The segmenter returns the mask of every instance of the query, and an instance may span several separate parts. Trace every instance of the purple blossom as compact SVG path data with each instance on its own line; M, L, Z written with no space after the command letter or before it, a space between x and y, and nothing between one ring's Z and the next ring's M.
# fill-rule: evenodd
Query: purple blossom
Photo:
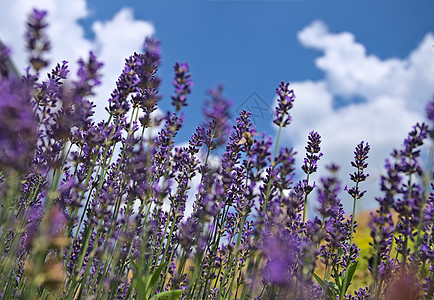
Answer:
M306 158L304 158L304 163L302 167L302 170L308 175L309 175L317 171L318 167L317 163L322 156L323 155L320 151L321 136L316 132L312 130L309 134L308 139L308 144L305 148L307 153L306 154Z
M28 17L27 28L25 35L27 49L30 53L30 62L33 68L37 71L44 67L48 66L48 61L43 57L44 53L51 49L51 45L44 31L48 24L45 20L47 15L47 11L34 9Z
M10 77L14 77L19 78L18 73L11 59L11 52L9 48L0 40L0 80L3 78Z
M37 124L33 114L32 107L30 100L30 90L25 86L16 80L5 78L0 81L0 163L1 169L13 168L19 171L23 171L27 169L31 160L33 159L35 153L37 136Z
M275 159L275 163L277 167L276 170L278 176L275 181L275 186L281 191L288 188L293 182L295 168L294 163L295 165L295 157L296 153L293 148L281 147L279 154Z
M428 102L428 103L426 106L426 113L428 120L430 120L431 123L430 134L431 139L434 140L434 95L432 99L432 100ZM432 176L434 177L434 170Z
M79 68L77 72L78 80L74 82L74 92L77 96L84 97L91 95L94 95L94 88L101 84L101 79L102 77L101 70L103 66L103 63L98 61L96 55L91 51L89 53L89 57L87 62L80 58L78 62ZM59 76L63 78L61 73Z
M354 296L352 295L346 295L345 299L352 300L369 300L370 298L370 291L369 287L364 287L366 288L360 288L354 292Z
M293 283L293 277L295 274L297 263L297 259L300 249L300 239L298 235L292 235L285 231L281 232L271 233L265 237L262 248L267 259L267 263L265 269L264 280L268 283L283 287L291 287Z
M160 64L160 55L159 42L154 37L145 39L144 48L144 53L135 53L126 60L124 69L116 83L116 88L112 93L109 102L108 112L114 116L119 117L123 117L130 110L130 105L126 98L132 93L132 101L134 107L141 107L145 114L140 120L143 125L149 125L150 119L150 114L156 109L156 105L160 97L158 94L158 87L160 83L160 79L155 76Z
M181 63L177 62L174 67L175 73L175 77L173 83L175 90L175 95L171 96L172 100L172 105L175 105L176 111L180 111L181 106L186 106L188 105L186 101L187 99L187 95L191 93L191 88L193 84L189 70L189 66L187 62Z
M208 91L208 96L211 98L206 100L203 110L205 117L206 123L205 128L207 127L206 133L203 137L203 141L211 150L221 146L225 144L227 138L230 132L230 125L229 121L231 116L230 113L230 109L232 102L223 96L223 87L224 86L220 85L216 88Z
M340 183L336 175L339 169L338 165L332 164L325 167L330 172L330 176L321 178L321 186L318 190L318 194L317 199L320 205L317 210L320 215L324 220L330 217L334 218L338 216L340 207L339 208L340 201L338 197L338 194L340 190Z
M434 123L434 96L433 99L427 103L426 108L426 114L428 119L433 123Z
M282 81L279 86L276 90L278 104L274 114L274 118L273 122L279 126L285 127L291 123L291 117L288 112L293 107L293 103L295 99L294 91L289 89L289 82L285 83Z
M31 249L32 243L38 232L39 226L44 214L45 210L43 206L40 202L36 202L29 207L24 217L26 221L25 226L24 232L22 236L21 246L27 250Z
M253 146L252 153L252 158L251 156L252 163L257 172L255 177L257 178L260 174L261 170L267 166L270 162L269 159L271 155L271 151L270 149L272 145L272 140L271 136L266 137L265 139L265 134L261 134L261 139L256 141Z
M366 169L368 165L366 162L370 148L368 143L365 145L363 141L356 146L356 150L354 151L355 159L350 164L358 170L349 176L351 180L357 184L349 189L346 187L347 192L356 200L362 198L366 191L359 191L359 183L365 181L369 174L364 174L364 169Z
M229 137L229 141L226 146L226 150L222 157L222 165L221 174L223 183L228 194L226 200L228 204L232 203L238 196L244 194L242 189L244 185L242 182L244 181L246 175L240 166L238 165L242 156L242 152L245 152L249 146L244 143L239 143L248 136L255 136L256 130L250 119L251 113L243 110L240 114L236 121L236 124L233 131Z

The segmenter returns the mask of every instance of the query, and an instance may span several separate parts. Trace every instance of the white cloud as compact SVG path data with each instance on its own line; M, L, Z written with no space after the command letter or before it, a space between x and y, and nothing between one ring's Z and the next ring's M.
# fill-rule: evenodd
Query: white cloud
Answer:
M284 132L284 138L290 141L298 153L297 162L302 164L308 132L312 130L318 131L322 137L322 151L324 155L321 160L318 174L325 175L324 165L330 161L341 165L341 179L344 185L351 185L348 174L353 172L350 162L354 158L353 150L360 141L367 141L371 146L368 172L372 175L362 187L368 189L368 193L363 200L365 208L372 208L375 204L374 197L379 194L378 181L385 159L393 149L401 145L408 132L416 122L424 120L424 108L434 91L434 60L432 60L434 39L433 33L426 34L422 42L404 59L391 58L383 60L374 55L368 53L365 46L357 42L352 33L331 33L323 22L315 21L298 33L298 38L304 46L319 50L323 53L316 60L316 66L324 72L324 79L315 81L292 82L296 98L292 112L293 122ZM336 105L336 96L348 99L346 104ZM348 212L352 204L345 195L346 211ZM351 102L351 97L358 97L363 100L357 103Z
M115 15L112 20L105 22L95 22L92 27L96 37L96 43L99 50L99 58L105 63L104 72L103 83L97 91L97 95L103 95L103 98L98 99L97 106L102 113L106 102L115 86L116 79L122 71L125 62L125 58L129 57L133 52L141 50L145 36L151 36L155 31L153 25L147 22L134 20L132 9L124 8Z
M95 40L86 39L83 27L77 22L87 16L89 12L85 0L68 1L44 0L18 0L14 1L0 0L0 39L12 49L14 60L20 71L26 67L26 55L23 37L26 19L33 8L48 10L48 19L49 25L48 34L52 43L52 48L49 58L53 65L63 60L68 60L71 71L75 72L77 59L81 57L86 59L90 50L94 50L100 60L104 62L104 72L103 84L97 91L97 95L94 100L97 105L97 119L101 119L106 117L104 110L106 102L115 86L116 79L122 70L125 59L135 51L140 51L146 36L154 35L155 29L151 23L135 19L131 9L123 8L110 20L103 22L98 21L93 24L92 28L95 34ZM49 68L43 71L48 72Z
M322 51L323 55L317 58L316 66L325 73L325 79L330 90L333 94L341 96L359 96L364 98L368 101L374 101L381 95L400 97L407 99L409 108L421 111L420 106L433 94L434 79L432 71L434 67L434 59L432 61L434 37L433 33L427 33L418 47L405 59L392 58L383 60L372 54L368 54L365 46L357 42L353 34L348 32L338 33L330 33L326 25L320 21L315 21L298 33L298 38L304 46Z

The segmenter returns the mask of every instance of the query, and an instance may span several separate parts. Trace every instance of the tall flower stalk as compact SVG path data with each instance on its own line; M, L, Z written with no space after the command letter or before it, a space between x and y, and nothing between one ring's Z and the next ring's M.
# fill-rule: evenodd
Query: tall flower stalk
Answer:
M359 183L365 181L369 174L365 174L364 171L368 166L367 162L366 162L370 148L369 144L362 142L357 145L354 152L355 158L351 163L352 166L358 170L350 175L350 179L356 184L352 187L350 189L346 188L347 192L353 199L353 212L351 216L350 238L349 241L346 266L347 267L344 273L343 282L344 288L342 288L338 298L342 300L345 294L346 290L350 284L349 279L349 273L354 272L352 269L357 267L357 262L351 266L350 265L352 259L353 253L352 254L355 222L355 216L357 200L361 199L366 192L367 191L360 191Z

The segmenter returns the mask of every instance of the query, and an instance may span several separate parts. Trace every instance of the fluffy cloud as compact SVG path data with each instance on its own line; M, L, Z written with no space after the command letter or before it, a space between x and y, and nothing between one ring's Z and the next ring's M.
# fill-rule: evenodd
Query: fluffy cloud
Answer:
M432 76L434 68L434 60L432 60L432 46L434 42L434 35L430 33L426 34L420 45L405 59L399 59L393 58L382 60L372 54L368 54L365 46L357 42L353 34L347 32L341 33L330 33L326 25L320 21L315 21L298 33L298 38L304 46L322 51L323 55L317 58L316 66L325 73L325 77L329 90L335 95L347 97L357 96L363 98L367 101L375 101L381 96L389 96L407 99L407 107L420 111L421 106L433 94L434 77Z
M357 42L353 34L347 32L341 33L331 33L322 21L315 21L298 33L299 41L308 48L315 48L323 53L316 60L316 66L324 72L324 78L317 81L294 82L292 86L297 98L292 112L293 122L285 131L284 138L294 146L298 153L298 161L301 163L309 131L317 130L323 138L322 147L323 156L319 174L325 174L324 165L330 162L335 162L341 165L341 178L344 184L352 185L347 174L354 172L350 164L355 146L361 141L367 141L371 146L368 171L371 175L364 187L370 192L365 196L363 208L372 208L375 204L374 197L379 194L378 181L385 159L393 148L400 146L407 133L416 122L424 120L424 108L434 91L434 60L432 60L432 46L434 42L434 35L430 33L426 34L422 42L404 59L394 58L383 60L372 54L368 54L365 46ZM349 197L344 197L346 211L352 205ZM352 96L363 100L351 103ZM346 103L337 103L337 99L347 99Z
M135 19L131 9L123 8L110 20L104 22L96 21L92 27L96 37L92 40L86 39L83 27L77 22L89 15L85 0L70 1L42 0L18 0L14 1L0 0L0 37L12 50L14 59L20 71L26 67L26 56L23 37L25 28L25 20L33 8L48 10L48 21L50 25L48 31L52 45L52 50L50 54L50 59L53 64L64 60L68 61L72 71L76 70L76 61L81 57L86 58L90 50L95 51L99 59L104 62L104 73L103 84L97 91L97 95L94 100L97 105L97 120L105 117L104 107L115 85L116 78L122 71L124 60L135 51L140 51L145 37L154 34L155 30L151 23Z

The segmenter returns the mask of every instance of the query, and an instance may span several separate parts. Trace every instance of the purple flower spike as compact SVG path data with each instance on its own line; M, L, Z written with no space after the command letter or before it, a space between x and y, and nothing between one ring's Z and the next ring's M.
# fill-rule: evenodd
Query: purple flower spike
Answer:
M129 94L133 94L132 97L133 106L142 108L144 115L140 120L143 126L149 126L150 120L150 115L156 108L157 103L161 97L158 93L158 89L160 82L160 78L155 75L161 62L160 59L161 52L159 46L161 42L152 37L146 39L144 45L144 53L135 53L126 60L123 72L116 83L117 87L112 93L107 110L114 116L121 118L127 113L130 108L130 104L126 101Z
M332 164L326 167L331 174L331 176L321 178L322 187L318 189L318 196L317 198L320 206L317 210L324 220L329 217L336 217L339 212L339 208L340 201L338 198L338 194L340 190L340 183L336 175L339 168L336 164Z
M27 42L26 46L30 53L30 62L33 68L37 71L44 67L48 66L48 61L42 57L45 52L49 51L51 47L50 42L44 32L44 30L48 25L45 19L48 11L45 11L34 9L28 18L27 29L25 36Z
M269 283L284 287L290 287L293 283L293 278L297 262L300 244L300 240L299 235L291 234L287 231L279 232L266 237L263 243L262 248L267 259L267 263L265 269L264 280Z
M431 122L430 135L431 139L434 140L434 95L433 98L430 102L429 101L426 107L426 111L427 117ZM433 175L434 177L434 174Z
M74 92L80 96L94 95L93 88L101 84L101 76L102 78L101 70L103 63L98 61L96 55L91 51L89 54L89 58L87 62L85 62L81 59L78 61L79 67L77 74L79 78L77 82L74 82L75 89L77 90Z
M305 148L307 152L306 157L304 160L304 165L302 166L302 170L308 175L313 173L317 171L318 166L317 163L322 155L323 155L320 151L321 136L316 132L312 130L309 134L308 139L308 144Z
M294 91L289 89L289 82L285 83L282 81L279 86L276 90L276 94L278 95L278 104L275 111L274 118L273 122L279 126L285 127L285 126L289 125L291 121L291 116L287 112L293 107L293 103L295 99Z
M432 122L434 123L434 96L433 99L429 102L428 103L426 107L426 111L428 119Z
M177 62L174 67L175 73L175 77L173 83L175 90L176 95L171 96L172 100L172 106L173 104L178 112L182 106L188 106L187 99L187 95L191 93L191 88L193 84L189 70L189 66L187 62L181 63Z
M209 90L208 94L211 99L207 100L204 107L203 112L208 123L208 129L206 133L206 140L203 142L211 149L224 145L229 134L231 129L229 121L230 117L230 107L232 106L232 102L223 96L223 86L219 85L217 88Z
M368 142L365 145L363 141L356 146L356 150L354 150L355 160L350 164L358 170L349 176L351 180L356 183L356 186L349 189L345 188L351 196L356 199L360 199L364 195L366 191L360 191L358 187L358 183L365 181L369 174L364 174L363 170L369 165L366 162L370 148Z
M15 75L15 77L19 77L16 69L11 59L11 52L9 48L5 45L3 44L1 40L0 41L0 80L7 77L11 77L11 75Z
M22 171L25 170L33 157L37 139L37 125L33 115L32 106L30 102L30 91L20 83L15 80L9 79L4 79L0 81L0 163L0 169L11 167L11 168Z

